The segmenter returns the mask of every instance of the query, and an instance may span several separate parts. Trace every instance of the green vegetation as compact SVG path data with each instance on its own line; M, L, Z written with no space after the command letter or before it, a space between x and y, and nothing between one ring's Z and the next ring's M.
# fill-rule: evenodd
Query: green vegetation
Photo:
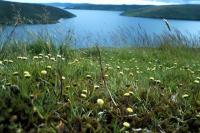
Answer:
M161 45L155 48L142 47L138 48L101 48L73 49L63 45L57 48L52 44L40 40L28 45L22 43L17 45L10 43L4 46L4 50L0 54L0 132L61 132L121 132L128 131L132 132L139 131L147 132L150 130L154 132L199 132L200 122L200 115L199 111L200 103L200 61L198 57L200 56L200 49L183 46L173 46L167 43Z
M58 8L36 4L32 4L18 3L12 2L0 1L0 24L4 24L2 25L9 24L14 24L19 23L24 24L37 24L52 23L56 23L59 19L64 18L69 18L74 17L74 15L68 12Z
M131 10L126 11L121 15L129 16L140 17L157 18L175 19L195 20L200 20L200 5L169 5L165 6L156 6L148 8L133 9Z
M92 4L68 4L66 7L66 9L77 9L92 10L103 10L118 11L124 11L133 9L137 9L150 7L154 7L155 6L147 5L108 5Z

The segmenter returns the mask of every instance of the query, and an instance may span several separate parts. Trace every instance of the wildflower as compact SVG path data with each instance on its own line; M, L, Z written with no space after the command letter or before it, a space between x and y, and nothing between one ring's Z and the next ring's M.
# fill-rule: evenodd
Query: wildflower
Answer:
M28 71L24 71L24 74L29 74L29 72Z
M77 59L75 59L74 62L79 62L79 60Z
M82 92L81 96L82 98L86 98L87 97L85 93L84 95Z
M20 73L18 72L13 72L13 75L16 76Z
M124 122L123 125L124 127L129 128L130 126L131 125L127 122Z
M133 73L129 73L129 74L132 78L134 75Z
M24 77L26 78L30 78L31 76L29 72L28 71L24 71Z
M128 93L133 95L134 94L133 91L128 91L130 92Z
M42 59L44 57L42 56L38 56L39 59Z
M121 75L125 75L124 74L122 71L118 73Z
M112 70L112 67L108 67L108 70Z
M39 56L44 56L44 54L40 53Z
M57 57L59 58L63 57L62 56L58 54Z
M87 93L87 90L82 90L82 93Z
M108 75L106 74L103 76L106 78L108 78Z
M13 60L8 60L8 63L13 63Z
M196 77L197 80L200 80L200 77Z
M97 99L97 103L98 105L103 106L104 102L103 99Z
M36 56L33 56L33 60L38 59L40 57Z
M63 80L65 80L65 77L63 76L60 78Z
M186 98L190 96L188 94L184 94L183 96L182 94L182 98Z
M0 65L3 65L3 63L4 62L0 61Z
M153 77L148 78L152 81L153 79L154 81L154 77Z
M68 85L64 88L69 89L71 87Z
M17 59L22 59L22 57L20 56L18 56Z
M124 96L130 96L130 93L125 93Z
M156 80L154 81L158 84L162 82L160 80Z
M8 63L8 59L6 59L2 60L6 63Z
M45 68L50 69L52 68L52 66L48 66Z
M199 80L195 80L194 83L199 84Z
M125 110L129 113L132 113L133 111L133 109L129 107Z
M46 75L47 73L47 71L46 70L42 70L41 73L42 75Z
M50 60L55 61L57 60L53 57L51 57Z
M44 57L47 59L49 59L49 56L47 55Z
M120 66L117 66L117 69L120 69Z
M25 57L21 57L22 60L27 60L29 58Z
M87 80L88 79L91 79L93 77L90 75L86 75Z
M11 86L11 83L6 83L5 86Z
M94 89L99 89L100 87L98 85L94 85Z

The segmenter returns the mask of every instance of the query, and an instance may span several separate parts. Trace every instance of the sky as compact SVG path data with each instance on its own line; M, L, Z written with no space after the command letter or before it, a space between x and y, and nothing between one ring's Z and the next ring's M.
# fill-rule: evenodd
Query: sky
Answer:
M200 4L200 0L7 0L10 1L22 2L33 3L47 3L56 2L77 3L86 3L103 4L148 4L155 5L172 4Z

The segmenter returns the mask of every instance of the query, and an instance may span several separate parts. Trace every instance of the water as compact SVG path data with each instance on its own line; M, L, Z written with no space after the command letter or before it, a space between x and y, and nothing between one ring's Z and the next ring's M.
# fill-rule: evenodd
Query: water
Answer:
M87 47L97 43L106 46L118 46L122 44L134 44L138 34L143 34L144 31L148 35L161 34L167 31L167 27L161 19L142 18L136 17L132 17L120 16L121 12L117 11L102 11L80 10L66 10L71 12L78 17L67 19L62 19L56 24L40 25L42 24L34 25L24 25L17 27L13 35L14 39L27 41L28 40L33 40L38 37L44 36L52 38L56 42L65 42L69 41L73 42L73 45L77 47ZM180 31L184 34L189 34L193 35L198 36L200 29L200 21L171 20L169 20L171 27ZM13 27L7 27L3 34L9 35Z

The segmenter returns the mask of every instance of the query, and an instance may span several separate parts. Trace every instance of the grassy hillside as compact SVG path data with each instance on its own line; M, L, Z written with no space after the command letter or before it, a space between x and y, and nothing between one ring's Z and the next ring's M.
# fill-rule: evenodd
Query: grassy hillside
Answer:
M79 9L94 10L104 10L119 11L124 11L132 9L136 9L149 7L153 7L154 6L146 5L103 5L97 4L99 5L93 4L71 4L67 6L66 9Z
M48 23L55 23L61 18L69 18L74 17L74 15L66 11L53 7L35 4L31 4L19 3L12 2L0 1L0 24L12 24L16 23L17 20L20 20L22 24L23 23L29 24Z
M158 6L147 8L134 9L123 12L122 15L138 17L142 17L157 18L177 19L194 20L200 20L200 5L171 5L167 6Z
M198 57L200 56L200 49L181 47L136 48L110 49L102 48L100 57L97 49L55 49L45 42L40 42L42 41L28 45L17 45L9 46L7 50L14 50L6 56L2 56L5 51L0 53L0 124L0 132L40 132L44 133L55 132L111 132L126 132L124 131L134 132L138 131L143 132L199 132L200 122L200 89L200 61ZM116 103L116 105L111 99L111 95ZM42 53L33 52L38 50ZM102 64L99 63L100 59L101 58Z

